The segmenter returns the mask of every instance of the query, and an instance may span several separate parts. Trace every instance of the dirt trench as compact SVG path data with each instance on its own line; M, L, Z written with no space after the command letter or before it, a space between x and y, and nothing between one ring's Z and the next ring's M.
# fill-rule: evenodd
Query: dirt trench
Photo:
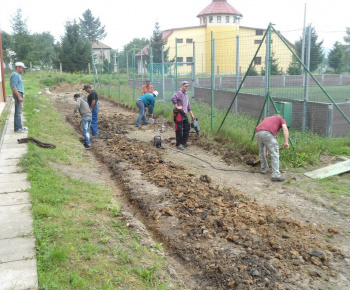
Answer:
M346 226L347 218L341 215L327 222L327 215L334 215L330 210L292 193L286 185L274 185L262 176L243 171L225 173L217 172L204 163L170 149L173 145L171 124L159 117L157 121L158 125L165 123L167 128L165 133L159 132L159 126L145 127L140 129L134 129L135 113L108 100L100 99L99 125L100 135L92 144L94 154L109 168L114 180L122 190L123 195L119 197L124 205L124 210L129 211L145 224L146 228L153 233L156 239L164 244L168 261L188 289L320 289L325 288L348 289L350 276L348 271L349 263ZM65 115L70 114L74 104L66 94L54 94L53 97L60 112ZM218 157L193 146L189 152L213 163L218 167L231 168L223 163ZM165 143L162 150L152 147L152 137L161 134ZM276 195L283 196L284 204L280 204L273 199ZM327 237L334 236L338 244L324 241ZM247 170L242 165L240 169ZM268 193L272 196L266 199ZM342 236L337 235L340 230Z

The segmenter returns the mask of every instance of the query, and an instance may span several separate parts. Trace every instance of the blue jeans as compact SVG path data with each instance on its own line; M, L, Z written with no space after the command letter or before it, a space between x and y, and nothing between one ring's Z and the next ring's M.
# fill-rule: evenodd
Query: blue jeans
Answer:
M279 147L276 136L274 136L271 132L267 131L260 131L256 133L257 142L259 147L259 154L261 165L261 171L264 172L268 172L269 170L269 166L266 157L266 148L271 158L272 172L272 177L277 178L281 177L281 174L279 170Z
M87 117L82 117L82 127L83 133L85 140L84 144L87 146L89 146L91 145L90 138L90 127L92 119L92 117L90 116L85 116Z
M95 104L95 106L93 108L92 113L91 130L92 136L98 136L98 115L99 109L97 104Z
M23 105L23 102L19 102L18 98L17 96L13 94L13 97L15 101L15 106L14 123L14 131L18 131L23 129L21 117ZM21 97L23 98L23 93L20 92Z
M143 123L143 124L147 123L147 121L145 115L145 107L144 103L140 100L138 100L137 99L136 104L139 110L139 114L137 118L136 123L135 125L137 126L141 125L140 124L141 118Z

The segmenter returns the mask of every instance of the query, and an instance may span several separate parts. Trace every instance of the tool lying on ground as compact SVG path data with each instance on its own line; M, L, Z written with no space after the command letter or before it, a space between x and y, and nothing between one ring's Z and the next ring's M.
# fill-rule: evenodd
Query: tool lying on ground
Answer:
M199 123L198 118L196 118L192 120L191 124L191 128L194 128L195 132L189 132L192 133L196 133L198 138L200 138L200 127Z
M31 142L36 143L39 147L46 148L55 149L56 147L56 145L48 143L44 143L34 138L28 137L30 138L24 138L16 140L19 141L17 142L21 144L23 143L27 143L31 141Z

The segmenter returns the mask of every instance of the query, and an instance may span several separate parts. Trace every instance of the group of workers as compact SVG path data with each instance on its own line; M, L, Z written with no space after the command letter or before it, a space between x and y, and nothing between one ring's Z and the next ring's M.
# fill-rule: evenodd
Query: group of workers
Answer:
M271 156L272 174L272 181L284 181L279 169L279 150L285 149L289 148L289 133L286 121L280 115L275 115L264 119L255 129L257 141L259 148L259 154L261 165L261 174L269 174L269 167L266 156ZM183 150L191 144L188 140L190 128L190 123L188 117L188 112L192 119L195 119L187 92L189 88L189 81L183 81L177 92L172 96L171 100L174 106L173 115L175 125L176 141L176 146L179 150ZM82 118L81 122L84 138L84 145L86 149L91 149L90 130L91 130L92 139L98 137L98 94L87 84L82 89L88 94L86 102L78 93L73 96L76 103L73 115L75 119L75 113L79 112ZM14 71L10 77L10 86L12 90L15 103L14 126L14 132L19 133L27 132L27 128L23 127L21 117L24 95L24 88L21 74L25 72L26 66L21 62L16 62ZM156 92L148 79L141 90L142 95L136 100L136 104L139 109L139 114L136 121L135 126L139 128L141 120L143 125L147 125L146 112L146 108L148 108L149 117L153 118L155 99L158 95L157 90ZM283 147L280 149L277 140L277 132L282 128L284 141Z
M281 175L279 168L279 152L280 150L289 148L289 133L286 121L280 115L275 115L264 119L255 129L257 141L259 148L259 154L261 165L261 174L269 174L269 166L267 160L267 156L271 156L272 174L271 181L283 181L285 180ZM187 92L189 88L189 81L183 81L179 90L172 96L171 100L174 105L173 114L175 126L176 140L176 146L179 150L183 150L187 147L191 145L188 140L190 129L190 123L188 117L188 112L193 120L195 119ZM145 116L146 112L144 108L148 108L149 117L153 118L155 99L158 95L158 91L155 91L149 80L146 80L146 84L143 86L141 91L142 95L137 99L136 104L139 109L139 114L136 121L135 126L139 128L141 119L144 125L148 124ZM280 149L277 140L277 133L281 129L283 130L284 146Z

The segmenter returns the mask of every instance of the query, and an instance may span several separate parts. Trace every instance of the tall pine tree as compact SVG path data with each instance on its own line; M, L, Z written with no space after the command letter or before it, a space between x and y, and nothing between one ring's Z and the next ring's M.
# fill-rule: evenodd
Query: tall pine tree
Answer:
M350 72L350 27L347 27L346 30L346 36L344 38L345 46L344 44L345 56L345 66L347 71Z
M324 58L323 48L322 50L323 41L318 42L318 36L314 27L311 27L311 39L310 60L310 71L312 72L316 70L322 62ZM297 54L301 59L302 51L302 36L295 44L297 52ZM305 44L305 55L307 55L307 48Z
M334 70L334 72L339 74L343 72L343 70L345 63L345 55L344 51L343 46L340 42L336 41L334 45L328 56L328 60L329 64Z
M153 57L153 63L161 63L162 61L162 50L166 43L162 36L162 32L160 28L159 22L155 22L155 27L153 31L153 34L150 40L150 46L152 47ZM164 51L164 62L168 62L168 60L169 48Z
M27 25L27 20L23 18L21 9L18 9L14 15L12 16L11 27L13 31L12 38L12 45L11 49L15 54L11 57L13 62L20 61L28 64L31 60L29 56L30 53L33 49L33 45Z
M74 72L86 70L90 61L91 53L91 45L89 41L84 40L80 33L80 27L75 20L73 22L67 21L65 27L65 34L61 40L61 45L58 49L58 59L62 64L63 70L69 72Z
M80 31L82 35L85 39L87 39L92 43L101 40L105 38L107 34L105 31L105 26L102 26L99 17L95 18L92 14L91 10L89 9L88 9L82 14L83 18L79 18L80 22Z

